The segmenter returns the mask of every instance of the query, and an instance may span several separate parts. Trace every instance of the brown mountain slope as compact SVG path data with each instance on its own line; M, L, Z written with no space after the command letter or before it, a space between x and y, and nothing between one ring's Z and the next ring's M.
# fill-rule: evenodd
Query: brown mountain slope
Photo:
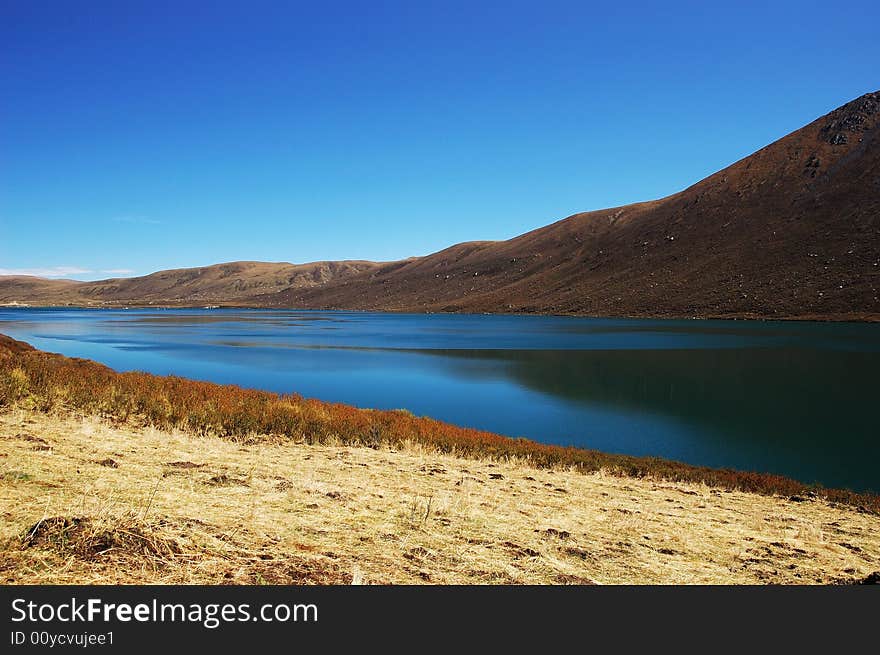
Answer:
M78 298L77 290L81 283L71 280L53 280L24 275L0 276L0 302L7 303L15 303L20 302L38 304L65 304L73 298Z
M23 283L21 278L0 278L0 302L16 301L37 304L236 304L275 307L362 309L404 311L527 312L644 316L731 316L776 318L880 319L880 91L861 97L683 191L660 200L582 213L507 241L462 243L428 256L388 263L350 262L295 265L245 262L156 273L146 277L77 284L49 281Z
M348 277L378 265L370 262L345 261L341 262L321 262L297 265L287 263L235 262L199 268L167 270L140 277L111 279L94 282L76 282L64 280L45 280L29 277L14 277L0 278L0 302L22 302L38 304L112 305L117 304L165 304L196 305L208 303L247 303L252 297L286 289L306 288L327 283L335 279Z
M616 315L880 318L880 92L863 96L685 190L662 200L579 214L508 241L461 244L432 255L407 262L388 264L339 282L308 289L286 290L265 301L271 305L424 311L508 311Z

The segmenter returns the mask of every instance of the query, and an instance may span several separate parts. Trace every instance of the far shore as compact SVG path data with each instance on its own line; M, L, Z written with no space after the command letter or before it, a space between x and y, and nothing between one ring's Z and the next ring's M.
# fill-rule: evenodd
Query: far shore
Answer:
M320 307L272 306L242 303L213 303L196 304L187 301L175 302L164 301L159 303L118 303L106 302L91 304L43 304L31 302L13 302L0 303L0 308L94 310L159 309L163 310L186 309L199 309L204 310L227 309L277 311L331 311L364 313L466 315L480 316L485 315L512 316L547 316L612 320L718 320L768 322L865 323L880 323L880 314L872 313L852 312L840 314L811 314L770 316L748 313L694 315L657 313L600 315L571 312L566 313L530 312L479 312L450 310L446 311L402 309L357 309L341 307Z

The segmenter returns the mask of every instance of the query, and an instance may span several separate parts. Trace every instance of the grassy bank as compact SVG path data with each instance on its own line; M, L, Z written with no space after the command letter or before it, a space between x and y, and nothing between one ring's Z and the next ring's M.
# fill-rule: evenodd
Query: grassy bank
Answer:
M418 443L368 448L337 443L310 444L258 438L245 442L61 412L48 413L17 407L0 412L0 584L58 583L346 584L351 583L437 584L492 583L569 584L662 583L775 584L858 583L880 571L880 517L809 496L799 500L720 489L701 484L582 472L563 466L538 468L512 459L474 459L443 453Z
M514 459L536 467L568 467L581 472L603 471L615 475L700 483L724 489L783 496L819 495L829 501L847 504L880 514L880 496L835 489L823 489L777 475L693 466L658 458L644 458L542 444L522 439L513 439L483 431L458 427L428 418L418 418L405 411L364 410L345 405L237 387L141 373L118 373L97 363L39 351L22 342L0 335L0 407L20 406L46 413L61 410L73 410L117 421L250 442L255 440L315 444L327 443L372 447L401 447L412 442L438 452L475 458Z

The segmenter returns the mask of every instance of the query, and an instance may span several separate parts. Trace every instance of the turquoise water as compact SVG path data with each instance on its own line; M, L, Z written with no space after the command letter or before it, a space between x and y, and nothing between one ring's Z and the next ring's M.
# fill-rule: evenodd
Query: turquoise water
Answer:
M304 395L366 407L401 408L458 424L546 442L640 455L654 455L697 464L779 473L825 485L880 491L880 422L877 415L880 396L880 325L760 322L587 319L539 316L425 315L281 310L124 310L0 309L0 331L49 351L93 359L119 370L140 370Z

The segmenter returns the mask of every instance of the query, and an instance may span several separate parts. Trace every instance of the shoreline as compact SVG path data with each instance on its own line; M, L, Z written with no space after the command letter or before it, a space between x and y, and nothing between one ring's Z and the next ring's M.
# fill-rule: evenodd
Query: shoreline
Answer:
M0 335L0 506L0 580L8 584L749 584L867 584L880 576L880 496L813 487L779 476L697 467L654 458L639 458L540 444L457 427L398 411L377 411L180 378L117 372L94 362L44 352Z
M794 497L812 494L880 515L880 495L809 484L781 475L695 465L657 457L634 456L537 442L454 425L426 417L416 417L407 411L362 409L348 405L241 387L138 372L118 372L93 361L37 350L29 344L0 334L0 408L28 405L45 413L60 410L102 416L116 421L165 429L180 429L237 440L250 440L259 434L263 440L301 441L309 444L331 442L357 446L399 446L413 441L431 449L467 457L521 459L539 467L567 466L582 472L604 471L625 477L651 477L679 482L696 482L733 490Z
M89 305L68 304L64 305L21 303L0 303L0 309L90 310L140 310L147 309L164 310L187 309L211 311L219 310L292 311L369 313L424 316L430 315L477 316L519 316L528 317L537 316L607 320L658 320L681 321L724 321L806 323L838 323L869 324L880 323L880 314L860 313L829 314L825 315L807 314L769 316L746 313L715 315L653 314L634 314L598 315L573 313L517 312L427 311L415 311L408 309L360 309L333 307L305 307L271 306L252 304L214 304L204 305L183 303L179 304L164 302L158 304L140 303L101 304Z

